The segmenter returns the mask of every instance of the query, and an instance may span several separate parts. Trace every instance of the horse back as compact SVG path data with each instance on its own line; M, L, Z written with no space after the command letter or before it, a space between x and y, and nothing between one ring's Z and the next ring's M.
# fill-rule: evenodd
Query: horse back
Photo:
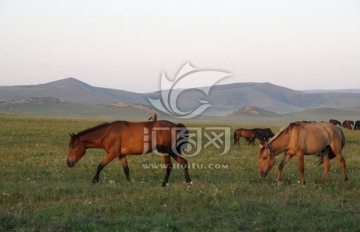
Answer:
M292 137L293 143L298 143L297 145L307 154L312 154L320 152L328 146L330 146L332 150L341 151L345 143L345 137L341 129L334 125L330 123L324 122L319 123L302 123L293 128L292 132L293 136Z
M121 149L120 152L122 154L141 154L150 152L155 149L157 149L161 152L165 152L170 151L176 144L178 134L176 130L177 124L168 121L162 120L160 121L138 122L125 122L123 121L115 122L113 126L109 129L108 138Z

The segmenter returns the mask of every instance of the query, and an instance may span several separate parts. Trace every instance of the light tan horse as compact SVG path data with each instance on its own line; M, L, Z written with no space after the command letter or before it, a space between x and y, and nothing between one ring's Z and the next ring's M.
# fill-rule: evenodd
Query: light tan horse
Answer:
M259 173L262 177L265 177L275 163L275 156L285 151L285 155L278 168L278 181L282 182L282 171L285 164L295 155L298 159L298 164L301 177L301 182L305 185L304 170L304 155L318 154L320 153L324 167L324 172L323 181L326 182L330 168L330 159L336 156L340 163L344 176L344 182L347 182L348 178L346 172L346 166L345 161L342 155L342 150L345 144L345 136L340 128L332 124L326 122L316 123L307 123L295 122L280 131L267 143L261 147L258 157Z
M76 134L70 134L71 137L67 159L67 163L69 167L73 167L81 158L89 148L100 148L105 150L107 154L100 164L98 165L96 173L93 179L93 183L99 182L99 175L101 171L108 163L117 158L119 159L125 173L128 181L130 180L129 169L125 155L139 155L155 151L161 155L164 163L165 173L162 184L164 187L168 182L172 166L170 156L179 163L184 172L186 183L192 183L189 176L187 160L180 155L186 147L188 142L188 131L183 124L175 124L169 121L161 120L162 121L136 122L117 121L110 123L106 123L87 129Z

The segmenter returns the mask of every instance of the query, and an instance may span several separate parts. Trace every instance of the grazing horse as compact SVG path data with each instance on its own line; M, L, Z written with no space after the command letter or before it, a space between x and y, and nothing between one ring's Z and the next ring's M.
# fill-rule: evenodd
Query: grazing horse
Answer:
M285 151L285 155L279 166L278 171L278 182L282 182L282 170L286 163L294 156L298 157L300 176L301 174L301 182L305 185L304 170L304 155L308 155L320 153L324 167L324 172L323 181L326 182L330 168L330 159L336 156L340 162L341 167L344 175L344 181L345 183L348 179L346 172L346 167L345 160L342 155L342 150L345 144L345 136L340 128L332 124L326 122L316 123L307 123L295 122L280 131L267 143L259 149L258 162L259 173L262 177L266 177L267 174L275 164L275 156Z
M357 120L354 125L354 130L360 130L360 120Z
M352 130L352 126L354 126L354 121L349 120L345 120L344 122L343 120L342 127L344 128L348 128L346 129Z
M333 123L331 124L339 126L341 127L341 122L335 119L331 119L330 118L329 123Z
M239 142L241 137L245 138L248 142L248 146L250 144L254 144L255 139L258 139L262 145L265 141L264 138L253 129L249 129L239 128L240 129L236 129L234 133L234 144L236 144L240 145Z
M151 121L149 120L153 121L157 121L157 114L156 113L152 113L151 117L147 120Z
M275 135L274 134L271 130L270 128L254 128L253 130L261 136L264 140L266 142L271 138Z
M134 123L123 121L117 121L110 123L105 123L86 130L82 131L77 134L71 134L71 140L69 146L69 150L67 158L67 163L69 167L73 167L81 158L85 153L87 148L101 148L105 150L107 154L98 166L96 173L93 179L93 183L99 182L99 175L102 169L111 161L118 157L128 181L130 181L129 170L127 162L126 155L139 155L155 151L161 154L166 171L161 185L164 186L168 183L168 181L172 167L170 156L179 163L184 173L186 183L192 183L188 173L188 167L187 160L181 156L181 152L186 148L188 141L188 131L183 124L175 124L171 122L162 120L163 121L139 122Z

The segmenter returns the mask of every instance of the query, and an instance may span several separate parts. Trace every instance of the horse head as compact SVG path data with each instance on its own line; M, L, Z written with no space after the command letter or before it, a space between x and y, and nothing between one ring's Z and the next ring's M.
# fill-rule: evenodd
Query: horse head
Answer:
M81 159L81 158L85 153L85 146L81 140L80 142L79 136L75 134L70 134L71 139L70 140L68 153L67 158L67 163L69 167L71 167L75 166L76 162Z
M264 144L265 145L260 145L260 149L258 157L258 170L261 177L266 177L268 172L269 172L274 165L275 163L275 156L272 151L270 144L269 145L266 141Z

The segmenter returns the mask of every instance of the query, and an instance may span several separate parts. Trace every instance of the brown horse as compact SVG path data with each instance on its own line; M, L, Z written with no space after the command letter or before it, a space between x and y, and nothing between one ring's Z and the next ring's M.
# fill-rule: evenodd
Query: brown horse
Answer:
M278 171L278 181L282 182L282 171L285 164L294 156L298 157L299 169L301 176L301 182L305 185L304 170L304 155L308 155L320 153L324 164L324 171L323 182L327 180L328 173L330 169L330 159L336 156L340 162L344 177L344 183L348 180L345 161L342 155L342 150L345 144L345 136L340 128L332 124L326 122L316 123L307 123L295 122L297 123L292 123L287 127L279 132L267 143L261 147L258 157L259 174L263 177L265 177L275 163L275 156L285 151L285 155L279 166Z
M129 169L127 162L126 155L138 155L155 151L161 154L166 170L162 183L164 187L168 182L172 166L170 156L179 163L184 173L186 183L192 183L188 173L188 169L187 160L181 156L182 151L186 148L188 141L188 132L185 126L181 124L177 124L167 121L162 121L140 122L134 123L123 121L117 121L110 123L105 123L86 130L82 131L77 134L71 134L71 140L69 146L69 150L67 158L67 163L69 167L73 167L81 158L85 153L86 149L91 148L101 148L105 150L107 154L98 166L96 173L93 179L93 183L99 182L99 175L102 169L111 161L116 158L120 158L119 159L127 179L130 182Z
M344 128L348 128L346 129L352 130L352 126L354 125L354 121L349 120L345 120L344 122L343 120L342 127Z
M341 122L335 119L331 119L330 118L329 123L333 123L331 124L339 126L341 127Z
M271 138L275 135L274 134L271 130L270 128L254 128L255 133L256 133L263 138L266 143L270 138ZM263 144L262 142L261 144Z
M151 121L149 120L153 121L157 121L157 114L156 113L152 113L151 117L147 120Z
M260 142L261 143L263 144L265 142L263 138L252 129L248 129L241 128L237 129L236 129L234 133L234 144L236 144L240 145L239 142L241 137L245 138L248 142L248 146L250 144L254 144L255 139L258 138Z
M357 120L354 125L354 130L360 130L360 120Z

